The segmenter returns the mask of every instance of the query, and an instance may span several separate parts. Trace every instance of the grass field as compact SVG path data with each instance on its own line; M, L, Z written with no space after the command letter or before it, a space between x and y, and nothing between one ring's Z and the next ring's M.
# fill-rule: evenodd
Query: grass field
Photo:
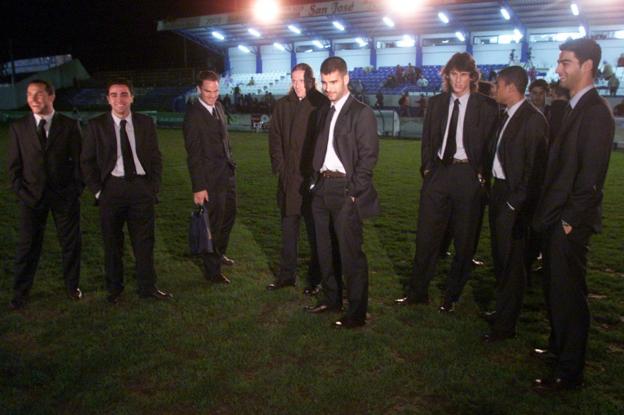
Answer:
M6 307L11 295L12 265L18 226L16 203L6 178L7 127L0 126L0 328L0 414L154 414L537 414L624 414L624 153L612 154L604 204L604 232L592 239L588 279L592 317L585 388L580 392L551 397L535 395L530 386L532 379L547 373L546 365L529 357L529 348L546 344L548 331L538 277L526 299L517 339L494 345L483 345L479 337L487 328L476 313L493 305L493 274L488 266L477 269L452 317L438 314L436 305L394 308L391 301L402 293L400 280L407 276L413 255L419 187L420 142L384 139L375 178L383 209L382 215L365 225L365 247L370 263L370 323L361 330L338 332L329 327L335 316L312 316L301 310L312 301L302 295L301 288L268 293L264 288L273 278L279 255L279 219L275 199L275 180L270 174L266 135L233 134L234 155L238 162L239 210L228 253L237 264L226 272L232 280L231 286L212 286L202 279L198 261L187 254L186 232L192 201L180 130L159 130L160 143L165 162L161 201L157 208L156 263L160 287L174 293L174 300L164 303L138 299L134 291L133 262L127 243L127 286L120 305L112 306L105 301L102 247L98 212L85 193L82 206L83 254L81 287L85 294L84 302L74 303L65 298L60 270L60 254L51 217L30 305L22 312L9 312ZM484 228L478 254L490 264L489 229ZM431 292L437 301L449 263L443 261ZM301 264L306 259L302 248Z

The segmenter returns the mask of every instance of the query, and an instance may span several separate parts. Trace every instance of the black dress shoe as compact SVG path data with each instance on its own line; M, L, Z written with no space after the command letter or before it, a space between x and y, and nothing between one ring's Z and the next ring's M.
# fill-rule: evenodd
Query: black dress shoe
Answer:
M535 348L531 350L531 355L539 359L549 363L553 363L557 361L557 355L548 349L544 348Z
M472 259L472 264L475 266L483 266L485 264L484 261L481 260L475 257L475 258Z
M234 260L227 257L228 256L223 255L221 259L221 263L224 265L228 266L232 266L236 263L235 262Z
M533 386L535 391L539 393L553 393L573 390L580 389L583 385L582 380L578 379L552 378L538 378L533 381Z
M418 298L409 296L405 296L407 297L403 297L395 299L394 302L397 305L412 305L421 304L426 305L430 302L428 297L422 297Z
M124 290L117 290L110 292L106 298L108 302L112 304L116 304L119 303L121 295L123 291Z
M317 305L305 307L305 310L310 313L314 314L318 314L326 312L337 312L341 310L341 307L332 306L325 304L317 304Z
M224 275L222 274L217 274L216 276L208 277L205 278L210 282L217 284L230 284L231 281Z
M82 299L83 295L82 291L78 288L74 288L76 289L70 289L68 290L68 294L69 298L75 301L78 301Z
M444 302L440 305L439 310L440 313L447 314L453 313L455 310L454 306L454 302L448 300L444 300Z
M282 281L283 280L278 280L266 286L267 290L272 291L278 290L287 287L294 287L295 285L295 280L288 280Z
M16 310L23 309L26 305L28 301L28 296L16 295L10 301L8 306L10 310Z
M141 299L142 298L151 298L159 300L168 300L174 297L172 296L174 295L156 288L152 291L140 294Z
M496 320L496 311L486 311L481 313L480 314L479 316L488 323L493 325Z
M494 332L495 331L482 335L482 341L485 343L495 343L509 339L512 339L516 337L516 333L506 333Z
M320 285L317 285L313 286L309 286L304 289L303 294L307 296L315 296L319 294L321 290L321 286Z
M333 323L332 326L337 329L351 329L361 327L365 325L365 320L353 319L345 318L341 318Z

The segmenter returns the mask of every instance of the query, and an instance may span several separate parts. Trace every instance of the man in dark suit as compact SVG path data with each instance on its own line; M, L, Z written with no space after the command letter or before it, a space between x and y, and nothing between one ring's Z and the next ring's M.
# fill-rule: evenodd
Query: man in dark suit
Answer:
M79 163L81 138L77 122L55 111L53 106L55 95L54 87L45 80L32 80L27 87L27 102L32 112L11 125L9 134L8 157L8 168L9 180L20 201L20 231L15 260L14 295L8 307L18 309L26 305L40 256L48 213L52 212L62 250L63 273L68 296L77 301L83 297L79 286L81 242L79 222L80 218L80 208L79 197L84 187L81 180Z
M499 104L504 105L506 109L499 123L498 133L494 142L492 171L493 181L489 206L489 213L492 253L496 278L496 305L495 312L487 315L491 326L491 332L483 336L484 341L492 343L516 336L516 325L521 309L527 273L524 258L527 230L530 224L541 187L546 160L548 133L548 126L544 115L532 104L524 98L528 77L526 71L517 65L502 69L498 75L496 99Z
M221 273L222 258L227 248L231 230L234 224L236 212L236 188L235 165L232 157L224 110L219 100L219 75L211 71L201 71L198 77L197 88L199 98L187 108L183 124L183 132L187 154L187 161L191 179L194 204L207 205L215 252L203 254L204 277L210 282L228 284L230 280Z
M614 137L614 120L607 103L599 95L593 83L601 56L600 46L593 39L581 38L563 43L560 47L560 53L556 70L560 78L561 85L569 89L571 97L567 111L558 134L550 144L545 180L533 223L536 230L544 232L544 264L546 281L545 290L551 328L549 348L533 350L538 355L551 354L555 362L552 377L537 379L534 384L538 390L556 390L577 388L582 385L590 317L587 299L586 268L588 247L591 235L601 230L601 208L604 184Z
M118 303L124 288L123 273L123 226L127 223L136 263L136 273L139 295L143 298L168 299L172 295L156 288L156 275L153 259L155 218L154 208L161 183L162 161L153 120L148 116L132 112L133 90L131 82L124 79L110 81L107 88L107 99L112 111L93 118L88 122L81 162L86 184L94 194L100 209L102 234L104 243L107 299L110 303Z
M349 77L346 62L340 57L329 57L321 65L322 87L331 104L323 109L320 119L322 128L317 139L313 161L313 167L316 177L313 187L312 211L314 218L322 280L322 295L317 304L308 308L309 312L318 313L329 311L339 311L342 307L342 282L333 260L335 251L339 251L342 274L345 278L349 306L344 316L334 323L335 328L353 328L365 325L368 301L368 268L367 259L362 249L363 241L362 220L380 213L378 198L372 181L373 169L377 161L379 149L376 120L373 111L369 107L352 97L348 90ZM334 232L337 246L332 245L332 232Z
M282 243L281 261L279 275L266 289L273 290L296 285L297 248L299 235L299 226L302 216L305 222L310 246L310 263L308 271L308 284L303 293L310 295L319 292L320 274L317 254L313 220L311 211L309 190L318 114L319 108L328 106L328 99L316 89L312 69L304 62L295 66L291 72L292 88L288 95L278 101L272 115L269 136L269 149L273 173L278 174L278 203L281 213Z
M483 200L489 175L488 160L492 138L495 134L498 106L494 100L477 92L478 73L474 59L467 53L455 53L442 71L447 91L430 99L423 130L421 172L423 179L421 191L413 274L406 288L406 296L395 301L399 304L429 303L428 289L429 283L433 279L443 237L448 226L452 227L455 252L440 311L452 312L469 277L473 266L472 259L476 249L476 242L483 210Z

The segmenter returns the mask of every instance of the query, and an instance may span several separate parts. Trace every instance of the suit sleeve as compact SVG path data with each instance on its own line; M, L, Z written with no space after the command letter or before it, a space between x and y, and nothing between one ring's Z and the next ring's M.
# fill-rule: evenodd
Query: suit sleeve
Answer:
M98 134L98 129L95 120L91 120L87 126L82 151L80 159L82 172L82 176L86 185L92 192L95 195L102 190L101 176L100 169L97 162L97 147L96 143Z
M25 190L22 183L23 177L23 162L15 124L14 122L10 127L9 134L8 153L7 164L9 181L14 192L23 200L25 195L24 194Z
M283 170L284 160L282 149L283 132L281 128L281 123L283 115L281 111L282 105L278 104L275 108L272 115L269 133L269 152L273 174L281 174Z
M163 164L162 159L162 155L160 151L158 141L156 127L154 122L150 117L147 122L149 138L149 142L152 143L150 156L151 164L151 176L154 192L155 194L159 193L161 184Z
M563 208L561 219L574 227L581 223L585 211L599 205L602 199L602 189L608 165L614 133L614 121L609 110L601 105L596 105L589 110L583 120L579 131L577 175L570 195Z
M352 185L349 190L349 195L356 198L370 187L372 183L373 170L378 158L379 150L379 140L377 134L377 122L374 114L370 107L365 106L359 113L358 118L355 123L355 132L356 144L358 152L358 161L354 168L354 173L352 177Z
M185 148L187 152L187 162L190 174L192 189L194 193L208 189L202 161L203 157L201 130L198 125L199 121L193 114L192 110L188 110L185 116L183 124L183 133L185 144Z
M420 167L421 175L424 177L426 171L430 172L433 168L433 146L432 139L433 141L432 132L433 105L435 105L435 101L431 101L426 111L421 142L421 169Z
M536 177L536 169L544 169L543 162L545 158L548 129L545 119L539 114L532 114L527 121L526 134L523 138L524 149L523 168L523 172L522 177L519 183L510 195L507 202L517 210L523 210L526 201L530 190L529 186L536 184L531 182L531 178Z

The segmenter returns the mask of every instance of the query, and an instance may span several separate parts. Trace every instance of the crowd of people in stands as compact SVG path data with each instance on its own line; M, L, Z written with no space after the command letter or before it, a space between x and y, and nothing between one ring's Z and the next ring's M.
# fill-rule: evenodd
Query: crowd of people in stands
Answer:
M270 114L272 111L276 100L272 93L265 88L264 95L242 94L239 86L235 86L232 90L232 97L227 93L221 100L227 113L265 113ZM250 81L253 81L253 76Z
M421 79L425 80L428 86L428 81L422 77L422 69L414 66L409 62L405 70L401 65L397 64L394 76L390 74L384 83L384 87L393 88L405 84L410 84L422 86L418 83Z

